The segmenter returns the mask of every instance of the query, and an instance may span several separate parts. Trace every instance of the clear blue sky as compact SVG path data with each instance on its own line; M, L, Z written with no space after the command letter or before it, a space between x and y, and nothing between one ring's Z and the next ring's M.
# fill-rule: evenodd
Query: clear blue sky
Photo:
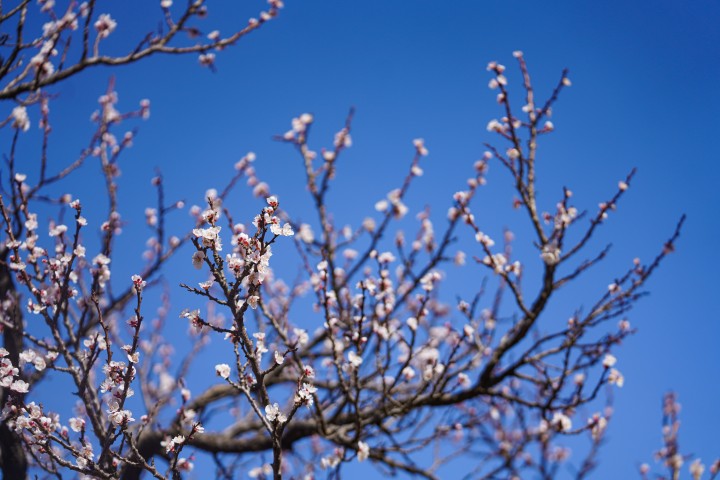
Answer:
M579 206L594 209L633 166L640 172L620 209L601 233L595 247L612 240L614 248L605 268L573 295L588 302L637 256L647 260L660 248L683 212L689 217L677 250L649 283L650 294L629 317L640 331L616 352L627 383L616 395L616 412L595 478L634 478L636 470L660 445L660 404L663 393L675 389L683 406L681 438L682 451L698 455L707 463L720 454L720 348L720 317L716 300L720 262L720 160L714 140L720 127L720 2L708 0L508 2L396 0L337 1L325 0L290 0L280 17L233 48L218 54L216 75L198 66L196 57L158 58L126 69L91 71L54 89L60 96L53 106L56 163L83 147L90 127L88 118L111 73L116 74L121 110L133 108L142 97L152 100L152 114L122 161L121 200L127 222L123 249L140 264L143 210L155 203L149 181L156 166L165 173L169 196L200 204L205 188L222 186L235 161L249 150L258 153L257 167L293 215L309 218L309 201L301 185L302 171L292 148L272 142L271 135L286 131L292 117L307 111L315 114L314 146L330 145L350 106L358 108L353 131L354 145L342 161L334 191L338 217L357 224L377 201L400 182L412 154L411 139L423 136L430 151L420 189L413 191L413 213L429 202L441 216L491 137L484 126L501 114L487 85L487 61L506 63L511 84L520 80L510 52L523 49L540 94L547 94L565 66L574 84L560 99L553 118L557 132L540 148L540 199L551 210L562 184L573 189ZM483 215L495 230L518 222L508 207L512 197L508 178L497 165L492 171ZM116 39L131 38L153 27L156 17L148 14L148 28L135 10L145 3L136 0L119 7ZM234 7L220 17L211 8L209 21L225 32L255 12L255 7ZM101 191L95 166L85 169L74 181L82 199ZM173 286L190 267L183 258L168 271ZM177 233L191 227L189 219L183 212L170 227ZM256 207L237 203L234 215L250 218ZM185 306L182 292L173 291L173 308L180 310Z

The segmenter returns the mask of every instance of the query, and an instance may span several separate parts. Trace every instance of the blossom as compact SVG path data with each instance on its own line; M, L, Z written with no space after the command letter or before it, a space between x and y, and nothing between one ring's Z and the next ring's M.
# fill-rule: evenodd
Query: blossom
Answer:
M177 464L177 468L182 471L186 471L188 472L193 470L194 466L194 464L187 459L183 457L182 457L178 459ZM191 459L195 457L190 457Z
M416 375L415 371L412 367L408 366L403 369L401 373L404 377L408 381L413 379Z
M367 459L369 455L370 451L369 445L363 441L359 441L358 443L357 456L358 461L361 462Z
M205 229L193 229L193 233L196 237L200 239L203 247L211 248L217 251L221 251L222 247L221 240L219 234L221 227L217 226L215 226Z
M33 365L37 371L41 371L45 370L46 366L46 362L44 358L38 356L32 361Z
M592 426L591 431L591 435L594 441L597 441L601 437L605 430L607 426L608 422L606 418L597 413L588 419L588 424Z
M310 406L313 404L313 394L317 392L317 388L309 383L304 382L300 388L299 388L295 399L296 403L301 403Z
M550 424L564 432L571 430L572 426L572 422L570 418L566 415L560 412L556 412L553 417Z
M612 368L608 376L608 381L610 384L614 384L618 386L619 388L623 387L624 383L624 376L616 369Z
M413 317L409 317L406 321L406 323L411 330L414 331L416 330L418 325L418 321L417 318Z
M382 264L392 263L392 262L396 261L396 257L390 252L382 252L377 258L378 262Z
M252 468L248 473L249 478L257 478L261 476L266 477L270 477L273 472L271 464L264 464L264 466Z
M309 336L306 330L297 328L294 328L293 330L295 337L296 335L296 340L297 344L301 346L306 344L309 340Z
M343 129L336 133L334 140L334 146L339 149L340 148L348 148L352 145L352 141L351 136L347 128L343 128Z
M147 282L143 280L141 276L137 275L132 275L131 279L135 287L138 291L142 290L147 284Z
M75 417L73 417L68 420L68 424L69 424L71 429L75 432L81 432L85 425L85 420L81 418Z
M303 375L308 378L314 378L315 376L315 372L312 366L306 365L305 365L303 369Z
M13 121L12 126L25 132L29 130L31 124L28 116L27 111L25 106L20 105L15 107L12 111L12 115Z
M230 375L231 370L229 365L227 364L217 364L215 367L216 374L224 379L228 379Z
M95 29L99 32L98 33L99 38L107 38L115 29L118 23L108 14L101 14L98 18L94 25Z
M497 120L496 119L492 119L492 120L488 122L487 127L486 126L487 131L491 132L495 131L496 132L502 132L504 129L503 125Z
M192 263L195 269L201 269L202 267L203 262L206 257L205 253L202 251L197 251L193 253L192 258Z
M15 380L10 386L10 390L12 390L18 393L27 393L29 389L29 384L26 382L22 380Z
M178 435L161 443L166 447L166 453L176 452L176 447L181 445L186 441L185 437L181 435Z
M360 366L362 363L362 357L357 354L356 352L352 350L347 353L348 360L352 366L356 368Z
M555 265L560 262L560 249L554 245L548 244L543 247L542 251L540 256L546 265L550 266Z
M271 422L276 422L280 424L287 422L287 417L282 413L277 402L272 405L269 404L265 406L266 418Z
M204 66L211 67L214 65L215 59L215 54L211 52L207 52L209 53L204 53L199 55L199 61L200 65Z
M93 258L92 263L95 264L102 266L109 264L111 261L108 257L103 254L98 254Z
M110 421L118 426L125 426L130 422L136 420L132 416L132 412L129 410L119 410L111 408L108 412ZM118 406L113 406L116 408Z
M292 227L289 223L285 223L281 228L279 224L271 224L270 229L273 234L279 236L293 236L294 232Z
M701 459L698 458L693 461L689 467L689 470L694 480L699 480L702 476L705 470L705 466L701 463Z
M257 308L260 297L256 295L252 295L247 298L247 302L249 306L253 309Z
M602 363L605 368L609 368L614 366L617 360L614 356L610 354L606 354L604 358Z
M489 248L495 245L495 242L487 235L480 231L478 231L475 236L476 241Z
M47 234L51 237L54 237L63 235L67 230L68 229L66 225L60 224L59 225L53 226L49 229L49 234Z
M429 152L428 151L424 144L424 140L421 138L417 138L413 140L413 144L415 147L418 155L423 156L427 156Z
M278 365L282 365L284 362L284 357L280 352L276 350L274 353L274 359L276 364Z

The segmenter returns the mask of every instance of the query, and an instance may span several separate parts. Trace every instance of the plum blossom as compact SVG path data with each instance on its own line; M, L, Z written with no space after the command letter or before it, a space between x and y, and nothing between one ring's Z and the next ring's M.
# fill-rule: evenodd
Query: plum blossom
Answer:
M276 364L278 365L282 365L284 362L284 357L280 352L276 350L274 353L274 359Z
M257 309L258 303L260 299L260 297L256 295L252 295L247 298L247 302L249 306L253 309Z
M273 472L271 464L265 464L260 467L254 467L248 472L248 476L251 478L267 477L271 476Z
M228 379L230 375L231 370L229 365L227 364L219 364L215 366L215 371L217 375L224 379Z
M131 279L135 288L137 291L141 291L147 284L147 282L143 280L141 276L137 275L132 275Z
M610 368L614 366L617 361L616 357L610 354L606 354L604 358L602 363L605 368Z
M116 404L113 404L108 411L108 416L111 422L117 426L125 426L129 423L135 420L132 416L132 411L125 409L123 410L119 410Z
M540 257L541 257L545 264L550 266L555 265L560 262L560 249L554 245L548 244L543 247Z
M409 317L406 321L406 323L411 330L414 331L416 330L418 326L418 322L417 318L413 317Z
M280 424L287 422L287 417L281 412L278 402L271 405L269 404L265 406L265 411L267 420L271 422L276 422Z
M13 121L12 126L24 132L28 131L31 125L25 106L20 105L15 107L12 111L12 115Z
M201 269L205 258L206 258L205 252L201 250L193 253L192 258L192 263L194 268L199 270L200 269Z
M358 443L357 454L357 458L359 462L365 461L369 456L370 450L369 445L363 441L359 441Z
M293 236L294 232L292 227L289 223L285 223L281 228L279 224L271 224L270 229L273 234L280 236Z
M309 336L306 330L297 328L294 328L293 331L294 334L298 345L302 346L308 343L309 339Z
M417 138L413 140L413 144L415 147L418 155L423 156L427 156L429 153L426 147L425 148L424 140L421 138Z
M213 226L206 229L193 229L193 233L196 238L200 239L202 246L218 251L222 251L222 245L221 240L219 234L221 227L217 226Z
M99 38L106 38L114 31L117 26L116 21L108 14L101 14L98 19L94 24L95 29L98 31Z
M601 416L598 412L588 419L588 424L592 426L591 429L591 435L594 441L597 441L602 435L607 427L608 421L605 417Z
M59 225L55 225L50 227L48 235L51 237L54 237L63 235L67 230L68 229L66 225L60 224Z
M313 405L313 394L317 392L317 388L310 384L304 382L300 388L299 388L295 398L295 402L309 406Z
M314 368L308 365L303 366L303 375L308 378L313 378L315 377L315 373Z
M495 245L495 242L487 235L480 231L478 231L475 236L476 241L489 248Z
M613 368L609 371L608 377L608 381L610 384L614 384L618 386L619 388L623 387L624 383L624 377L617 369Z
M566 415L560 412L556 412L553 416L551 421L551 425L552 425L562 432L566 432L572 429L572 422L570 418Z
M175 452L179 446L183 445L186 439L183 435L178 435L172 438L167 438L161 443L165 448L167 453Z
M18 393L27 393L29 389L29 385L27 382L18 379L13 382L10 386L10 390L14 391Z
M214 66L216 56L215 54L211 52L206 52L208 53L203 53L199 55L198 59L201 66L205 66L211 68Z
M702 464L701 459L697 458L689 465L689 470L694 480L699 480L702 476L705 470L705 466Z
M85 420L81 418L77 417L73 417L68 420L68 423L71 429L75 432L81 432L81 431L85 426Z
M357 368L361 365L363 361L362 357L357 354L356 352L351 350L347 354L348 360L353 367Z

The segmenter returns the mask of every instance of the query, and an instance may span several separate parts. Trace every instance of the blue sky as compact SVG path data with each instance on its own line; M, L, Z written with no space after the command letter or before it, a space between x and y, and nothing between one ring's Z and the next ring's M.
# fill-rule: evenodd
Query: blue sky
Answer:
M122 159L121 200L128 225L122 244L129 258L140 262L143 210L155 201L149 181L156 166L166 175L169 197L200 203L206 188L222 186L236 161L249 150L257 153L256 167L293 215L308 217L310 203L302 185L302 169L292 148L272 141L270 136L288 130L290 118L306 111L315 114L314 146L330 145L351 105L357 108L352 147L342 161L333 192L337 217L356 225L386 193L400 183L412 155L412 138L424 137L431 154L424 165L426 174L410 196L414 213L429 203L441 217L484 150L483 143L496 140L484 129L490 119L501 116L484 67L492 59L507 65L511 87L520 77L510 53L523 50L540 96L547 95L566 66L574 85L563 94L552 117L557 131L540 146L540 200L551 210L563 185L573 189L578 205L592 210L634 166L639 172L619 211L598 236L597 247L611 241L615 246L605 266L572 296L589 301L637 256L648 260L660 248L683 212L689 216L677 250L649 283L650 297L643 299L629 318L640 331L616 352L627 383L615 396L616 412L595 478L632 478L640 462L649 461L660 444L660 404L663 393L675 389L683 406L681 448L709 462L720 454L717 433L720 429L720 348L720 319L715 301L720 265L720 192L720 164L715 144L720 106L720 4L716 1L490 2L290 0L278 19L217 57L217 74L198 67L196 57L161 57L128 68L92 70L53 89L60 96L53 104L54 138L51 151L59 163L81 149L90 131L89 116L111 73L116 76L121 110L133 108L142 97L152 100L152 119L142 124L134 146ZM480 216L495 230L521 223L509 207L513 197L508 176L494 165ZM156 22L145 3L134 0L113 11L119 26L107 48L120 48L123 39L136 38ZM207 22L224 32L255 13L261 2L252 6L212 6ZM87 166L70 184L84 199L101 191L95 166ZM257 207L239 194L234 215L250 217ZM172 279L188 271L189 261L180 260L167 273ZM192 225L183 212L170 227L181 233ZM183 309L182 293L173 291L173 307Z

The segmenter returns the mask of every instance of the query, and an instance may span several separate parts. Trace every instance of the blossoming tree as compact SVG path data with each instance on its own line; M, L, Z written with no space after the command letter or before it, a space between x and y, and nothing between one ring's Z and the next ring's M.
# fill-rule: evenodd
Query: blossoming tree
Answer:
M590 240L616 208L634 176L632 171L594 212L579 212L566 188L548 212L536 199L537 142L553 131L552 108L561 91L571 84L565 71L548 100L536 99L523 54L515 53L525 91L518 110L512 106L503 64L491 62L488 69L501 113L487 128L497 139L474 165L466 186L450 200L446 222L437 230L426 211L419 214L417 231L409 241L396 222L407 214L406 195L423 173L424 141L415 140L406 178L352 229L336 227L328 196L343 152L351 146L352 111L328 149L314 150L310 143L311 114L294 117L290 131L276 138L296 150L317 217L314 224L301 223L281 207L278 194L259 178L250 153L234 165L234 174L223 191L209 190L203 206L190 209L195 219L181 232L168 232L166 217L183 204L166 201L162 176L154 178L158 204L144 213L153 232L147 259L130 279L110 275L114 264L129 261L113 248L121 223L118 162L134 138L120 129L135 118L149 118L150 103L143 100L136 111L120 113L112 81L93 118L97 130L77 159L58 168L49 156L51 86L97 65L119 66L162 54L197 54L202 66L214 68L215 52L230 46L278 15L283 3L278 0L226 37L201 23L208 7L200 0L181 6L165 0L156 5L163 27L138 40L133 49L118 57L103 54L103 41L114 33L116 21L93 0L60 8L53 0L21 1L0 11L6 55L0 60L0 94L7 116L0 126L11 134L1 181L0 302L2 417L0 448L3 478L21 478L45 471L49 476L77 475L87 478L181 478L201 457L217 477L294 478L340 477L342 469L363 461L383 471L437 479L440 467L466 455L471 478L553 478L568 456L568 438L586 438L575 476L585 479L593 469L612 412L606 391L624 385L612 349L634 331L625 315L642 295L644 284L675 246L682 220L656 256L646 263L637 260L613 279L608 289L589 296L590 308L569 312L563 324L546 320L553 295L606 257L607 250L590 251ZM533 237L525 239L537 253L524 260L513 256L514 237L509 231L497 245L473 215L472 204L492 161L504 167L512 179L516 208L525 212ZM83 201L70 194L55 199L46 193L89 161L101 163L108 207L103 218L85 218ZM178 319L166 320L169 304L157 318L148 319L145 304L164 296L157 286L165 264L173 258L208 275L198 286L185 283ZM233 361L215 365L211 385L196 388L186 380L193 361L211 339ZM686 458L678 452L675 398L667 397L665 446L658 454L674 479ZM48 377L64 379L77 403L65 412L47 409L33 387ZM445 278L467 261L463 275L488 278L472 297L455 299L439 294ZM189 322L196 347L173 357L161 332L165 322ZM266 203L252 215L230 211L224 200L242 180ZM279 249L296 252L303 276L287 284L273 272L271 257ZM43 149L36 162L17 158L16 148L35 124L41 128ZM452 246L462 236L474 237L475 247L466 254ZM42 32L28 32L28 18L42 18ZM689 469L699 480L706 469L698 460ZM298 310L314 317L312 323L297 323ZM99 230L102 239L96 246L88 240ZM526 274L527 266L540 272L537 280ZM719 463L707 469L715 479Z

